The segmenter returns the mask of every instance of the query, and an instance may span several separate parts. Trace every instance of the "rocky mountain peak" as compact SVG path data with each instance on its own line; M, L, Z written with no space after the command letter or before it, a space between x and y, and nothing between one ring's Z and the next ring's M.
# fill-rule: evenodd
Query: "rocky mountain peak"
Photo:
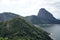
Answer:
M55 19L51 13L44 8L41 8L38 13L38 17L40 17L44 19L53 19L51 20Z

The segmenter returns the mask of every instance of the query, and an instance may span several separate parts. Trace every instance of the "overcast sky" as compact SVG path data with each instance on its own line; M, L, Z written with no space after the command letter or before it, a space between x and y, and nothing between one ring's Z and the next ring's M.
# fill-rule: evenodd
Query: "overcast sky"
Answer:
M12 12L23 16L32 15L37 15L38 12L40 8L44 8L53 14L56 18L60 18L60 0L0 0L0 13L3 12Z

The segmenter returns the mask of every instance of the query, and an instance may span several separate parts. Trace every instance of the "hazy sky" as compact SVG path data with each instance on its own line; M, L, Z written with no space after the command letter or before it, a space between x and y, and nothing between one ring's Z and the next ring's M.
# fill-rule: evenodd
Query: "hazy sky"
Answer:
M11 12L22 15L22 16L33 15L37 15L38 12L40 8L44 8L53 14L56 18L60 18L60 0L0 0L0 12Z

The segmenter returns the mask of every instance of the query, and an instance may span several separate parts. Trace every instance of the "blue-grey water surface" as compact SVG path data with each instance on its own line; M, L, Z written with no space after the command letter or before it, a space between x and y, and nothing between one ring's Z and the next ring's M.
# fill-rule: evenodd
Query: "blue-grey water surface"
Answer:
M60 40L60 24L53 24L52 26L48 27L43 27L44 30L52 34L50 36L55 40Z

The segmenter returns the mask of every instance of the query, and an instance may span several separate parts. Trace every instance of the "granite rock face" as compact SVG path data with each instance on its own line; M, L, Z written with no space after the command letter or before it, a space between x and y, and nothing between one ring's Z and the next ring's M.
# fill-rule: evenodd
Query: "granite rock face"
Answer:
M60 22L60 20L58 20L55 18L54 18L52 14L45 9L43 8L41 8L38 13L38 17L39 17L45 20L50 23L54 23L59 24Z
M38 15L33 18L33 14L32 16L27 16L26 19L32 23L32 24L36 23L35 24L39 23L37 24L60 24L60 20L59 20L55 18L54 17L51 13L44 8L41 8L38 13ZM33 21L36 20L35 22ZM30 18L30 19L29 20L29 18ZM31 20L32 21L30 21L30 20Z

